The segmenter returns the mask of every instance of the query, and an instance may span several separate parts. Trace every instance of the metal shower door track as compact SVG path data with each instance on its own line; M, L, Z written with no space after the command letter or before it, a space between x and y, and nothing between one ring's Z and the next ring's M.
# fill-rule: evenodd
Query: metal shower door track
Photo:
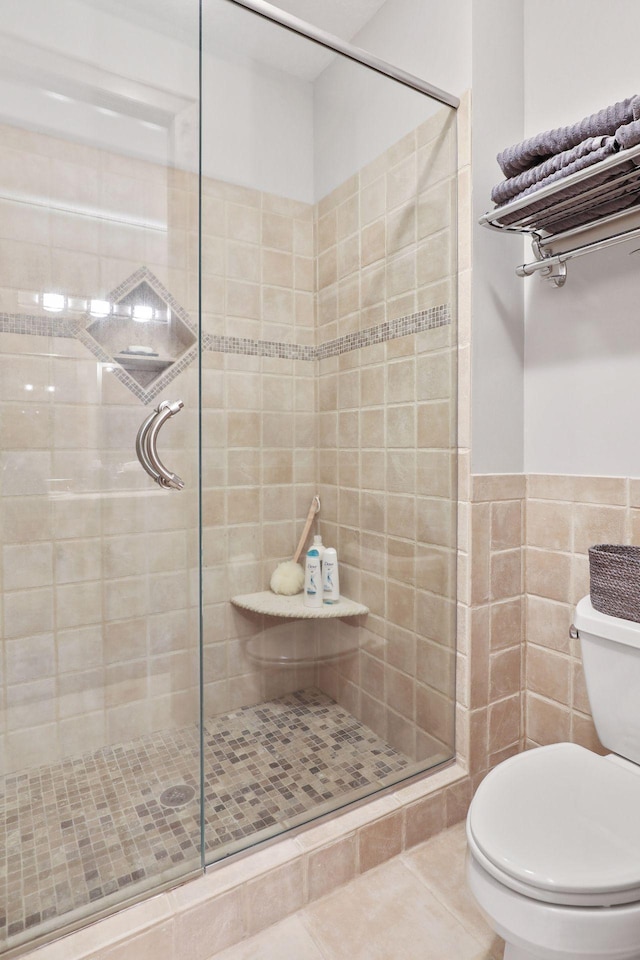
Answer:
M371 54L367 51L351 44L263 0L229 0L229 2L247 9L266 19L279 24L287 29L339 54L362 64L379 73L397 81L457 110L460 103L459 98Z

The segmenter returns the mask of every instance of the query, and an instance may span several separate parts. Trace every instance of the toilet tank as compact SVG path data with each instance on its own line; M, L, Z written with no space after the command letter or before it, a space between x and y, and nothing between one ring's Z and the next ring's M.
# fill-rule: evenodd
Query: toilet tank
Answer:
M614 753L640 765L640 623L609 616L594 610L589 595L580 600L576 608L574 622L579 634L588 695L596 729L602 745Z

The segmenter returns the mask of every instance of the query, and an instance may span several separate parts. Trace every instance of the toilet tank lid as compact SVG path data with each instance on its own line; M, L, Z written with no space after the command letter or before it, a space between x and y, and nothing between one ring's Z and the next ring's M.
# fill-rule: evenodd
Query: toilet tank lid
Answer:
M579 601L576 607L574 618L574 624L578 630L591 635L630 646L640 648L640 623L611 616L595 610L591 602L590 596L586 596Z

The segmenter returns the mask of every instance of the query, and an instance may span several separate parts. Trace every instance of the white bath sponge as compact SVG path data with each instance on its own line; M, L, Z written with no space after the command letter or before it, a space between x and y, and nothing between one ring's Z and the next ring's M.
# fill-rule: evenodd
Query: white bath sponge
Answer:
M319 511L321 506L319 497L315 495L312 500L301 537L292 560L281 562L275 570L270 581L270 588L276 594L292 596L299 593L303 590L305 578L304 569L298 562L301 556L314 518Z
M304 584L304 571L301 565L292 560L279 564L272 575L270 582L270 588L274 593L282 595L295 595L302 591Z

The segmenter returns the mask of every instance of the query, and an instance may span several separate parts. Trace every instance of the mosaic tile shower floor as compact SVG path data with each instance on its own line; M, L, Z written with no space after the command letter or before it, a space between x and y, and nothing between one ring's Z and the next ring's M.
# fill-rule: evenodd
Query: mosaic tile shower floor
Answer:
M86 755L5 777L0 787L0 951L38 935L63 914L92 913L105 905L200 866L199 770L199 738L196 726L149 735ZM345 802L414 771L415 765L319 690L308 689L206 721L204 732L205 843L208 854L241 847L243 838L303 819L305 813L341 799Z

